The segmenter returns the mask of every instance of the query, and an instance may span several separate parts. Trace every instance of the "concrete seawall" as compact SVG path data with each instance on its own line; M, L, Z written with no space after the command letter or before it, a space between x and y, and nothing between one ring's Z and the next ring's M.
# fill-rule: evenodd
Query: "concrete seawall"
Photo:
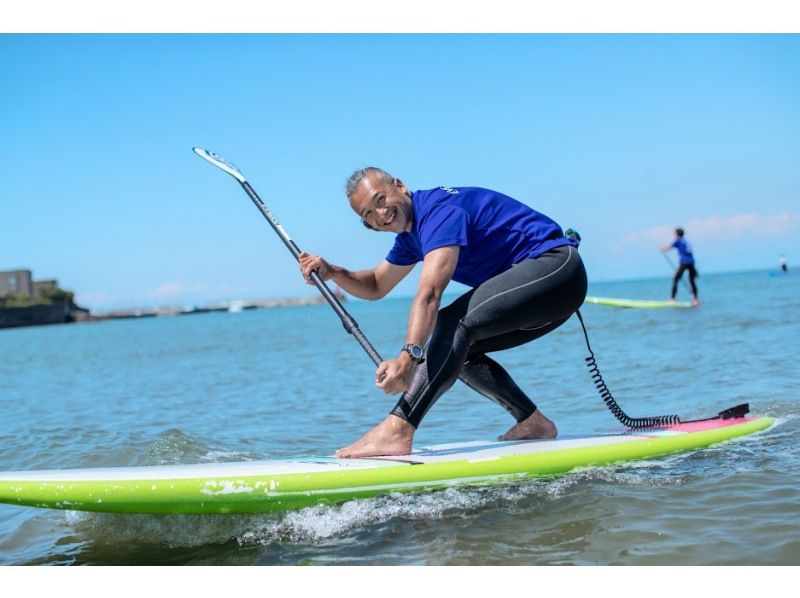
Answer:
M4 328L39 325L62 323L73 321L71 307L69 303L60 303L56 304L44 304L25 307L6 307L0 308L0 328Z

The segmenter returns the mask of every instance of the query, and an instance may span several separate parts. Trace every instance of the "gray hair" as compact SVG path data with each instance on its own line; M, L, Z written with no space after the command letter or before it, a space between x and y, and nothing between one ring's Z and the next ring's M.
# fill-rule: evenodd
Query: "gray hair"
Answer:
M357 170L347 179L345 187L346 195L348 199L350 198L358 186L365 177L370 174L376 173L381 180L390 183L394 181L394 177L385 171L377 167L368 167Z

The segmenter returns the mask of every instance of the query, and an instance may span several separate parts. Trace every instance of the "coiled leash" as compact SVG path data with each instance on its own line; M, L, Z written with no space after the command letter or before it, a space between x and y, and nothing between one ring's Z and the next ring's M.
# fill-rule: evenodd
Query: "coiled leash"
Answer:
M604 381L597 364L595 356L590 346L586 327L580 311L575 311L582 327L589 356L585 360L594 384L600 396L613 415L625 426L634 429L660 427L682 423L678 415L663 415L640 418L633 418L627 415L617 403Z

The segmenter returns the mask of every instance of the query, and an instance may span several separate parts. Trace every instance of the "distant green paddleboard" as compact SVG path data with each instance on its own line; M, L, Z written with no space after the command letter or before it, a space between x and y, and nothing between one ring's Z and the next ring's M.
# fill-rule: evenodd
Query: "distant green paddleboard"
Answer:
M618 298L611 298L587 296L585 299L585 303L627 308L687 308L692 307L690 302L679 302L642 300Z
M550 476L564 474L579 467L603 466L619 462L642 460L701 448L766 429L774 422L769 417L740 417L681 423L647 430L629 430L616 434L553 440L502 442L482 441L437 446L416 450L408 456L353 459L322 457L283 460L144 467L127 467L15 472L0 472L0 502L15 505L82 511L158 514L210 514L280 512L321 504L331 504L394 492L411 491L521 479L530 476Z

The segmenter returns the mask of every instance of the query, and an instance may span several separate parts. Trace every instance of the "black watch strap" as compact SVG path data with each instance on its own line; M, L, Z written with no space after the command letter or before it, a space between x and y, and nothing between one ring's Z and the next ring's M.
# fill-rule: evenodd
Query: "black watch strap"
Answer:
M402 347L402 351L404 351L408 353L412 360L419 364L423 363L425 360L424 353L421 347L415 344L411 343L407 343Z

